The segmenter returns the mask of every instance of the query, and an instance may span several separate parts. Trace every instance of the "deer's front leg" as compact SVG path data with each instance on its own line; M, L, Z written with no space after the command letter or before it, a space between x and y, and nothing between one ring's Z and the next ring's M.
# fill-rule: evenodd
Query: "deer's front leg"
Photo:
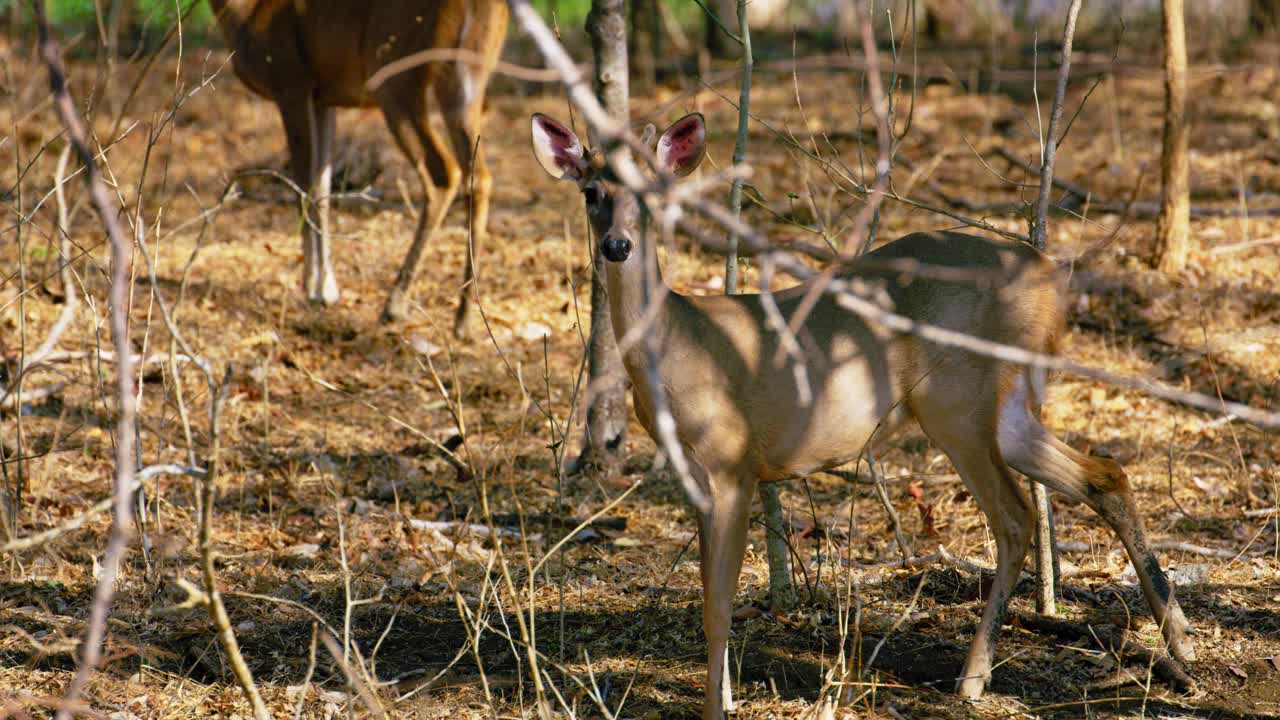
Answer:
M700 518L700 533L701 573L704 591L704 629L708 646L708 662L703 720L721 720L726 712L733 709L727 661L727 644L733 608L733 600L745 550L750 505L755 493L756 479L703 473L706 478L712 500L712 509Z
M315 217L316 226L310 229L313 235L312 249L307 270L308 299L315 304L334 305L339 301L340 293L332 265L329 218L333 169L333 148L336 120L336 109L315 107L312 113L312 124L313 178L309 191L316 210Z

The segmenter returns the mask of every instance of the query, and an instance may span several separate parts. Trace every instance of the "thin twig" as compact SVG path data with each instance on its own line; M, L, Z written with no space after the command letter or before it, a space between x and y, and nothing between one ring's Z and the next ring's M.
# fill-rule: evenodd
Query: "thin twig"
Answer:
M73 318L80 305L80 297L75 288L75 274L70 258L69 217L64 188L66 168L71 152L71 145L66 145L58 157L54 178L57 225L55 232L58 238L60 268L63 290L63 307L57 319L43 342L34 353L27 357L24 364L35 364L51 353Z
M732 158L733 165L739 167L745 164L749 126L752 71L754 65L746 0L737 0L737 7L740 37L738 39L742 46L741 73L737 131ZM726 295L736 294L738 290L738 239L736 235L729 234L729 250L725 257L725 284L724 291ZM742 175L737 175L731 183L728 202L730 211L737 217L741 216L743 182Z
M868 450L868 466L874 487L875 494L886 512L890 522L890 526L903 559L904 564L910 561L912 556L910 546L903 531L900 518L888 495L886 487L882 478L876 468L875 454Z
M429 48L411 54L383 66L365 81L365 90L371 94L377 91L391 77L415 68L434 62L453 62L482 67L487 60L483 54L467 48ZM531 82L545 83L556 82L561 78L555 70L522 66L499 60L492 67L492 72Z
M371 713L384 720L388 717L385 710L378 701L366 682L354 672L349 663L344 656L344 651L331 633L325 632L320 634L321 640L346 679L349 686L355 689L362 700Z
M1070 69L1072 48L1077 18L1082 0L1072 0L1068 8L1063 34L1060 64L1054 100L1047 130L1044 140L1044 151L1041 166L1041 180L1037 204L1035 224L1031 234L1031 244L1040 249L1044 248L1047 235L1047 212L1053 185L1052 180L1058 140L1055 134L1061 119Z

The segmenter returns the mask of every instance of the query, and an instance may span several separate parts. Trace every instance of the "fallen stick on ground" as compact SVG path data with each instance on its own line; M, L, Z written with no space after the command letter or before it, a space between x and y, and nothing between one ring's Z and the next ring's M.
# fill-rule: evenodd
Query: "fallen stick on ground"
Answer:
M1160 540L1149 543L1152 549L1168 551L1173 551L1231 560L1243 555L1249 555L1247 548L1244 552L1227 548L1216 548L1198 545L1182 541L1170 540ZM1057 543L1057 549L1061 552L1079 553L1092 551L1094 547L1082 542L1063 541ZM1111 549L1110 554L1120 554L1124 550L1120 548ZM1260 551L1252 554L1264 554ZM1275 512L1273 508L1270 512Z
M1184 691L1193 688L1196 682L1177 662L1162 654L1157 654L1129 639L1121 629L1109 624L1094 624L1078 622L1034 614L1010 612L1010 621L1016 621L1024 627L1033 630L1047 632L1066 638L1092 638L1101 645L1103 649L1115 653L1122 658L1132 658L1150 666L1155 675L1177 690Z

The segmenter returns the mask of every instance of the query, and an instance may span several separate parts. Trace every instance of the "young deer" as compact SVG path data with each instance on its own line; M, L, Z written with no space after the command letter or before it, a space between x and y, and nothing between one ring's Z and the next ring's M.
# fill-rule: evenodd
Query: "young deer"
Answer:
M611 179L597 150L587 153L573 131L542 115L532 116L534 154L548 174L578 184L607 265L606 280L614 330L620 339L648 319L646 334L656 351L657 372L696 482L712 502L699 527L708 663L704 717L719 719L730 702L725 660L733 597L743 558L749 510L758 482L780 480L849 462L913 418L949 457L987 518L997 543L998 561L990 595L957 686L961 696L978 698L990 679L995 641L1030 542L1033 514L1028 495L1010 467L1093 509L1114 529L1129 554L1147 600L1174 656L1187 662L1195 658L1188 625L1145 534L1122 468L1111 460L1078 453L1048 432L1038 420L1044 373L884 329L843 308L831 294L820 294L800 328L812 401L802 407L793 369L773 363L781 340L770 327L759 295L691 296L646 292L646 277L661 281L651 239L641 233L638 198ZM1064 318L1055 265L1028 245L999 243L953 232L905 235L841 269L840 278L862 280L890 301L892 310L915 321L1038 352L1051 352ZM660 172L683 177L699 164L706 150L703 118L695 113L678 120L658 139L656 156ZM646 377L650 355L641 347L624 353L638 418L653 436L655 404ZM942 271L973 272L975 282L943 281L889 270L895 261L914 260ZM809 287L805 284L773 294L784 318L795 316ZM653 296L663 305L646 319L645 298Z
M317 0L209 0L233 56L235 74L253 91L276 102L285 130L293 179L313 200L304 204L304 287L309 301L328 305L338 302L339 290L332 270L329 246L328 213L336 107L379 106L395 141L416 170L425 199L413 242L389 293L382 320L401 320L407 313L407 295L428 238L439 228L459 188L474 175L474 204L470 227L473 248L482 246L486 232L492 180L482 155L474 153L486 86L503 44L509 12L505 0L443 0L436 2ZM394 75L371 92L365 82L382 67L419 51L435 48L461 50L458 60L430 62ZM469 251L459 306L455 320L455 334L464 335L473 267ZM428 123L428 92L433 90L442 112L453 153Z

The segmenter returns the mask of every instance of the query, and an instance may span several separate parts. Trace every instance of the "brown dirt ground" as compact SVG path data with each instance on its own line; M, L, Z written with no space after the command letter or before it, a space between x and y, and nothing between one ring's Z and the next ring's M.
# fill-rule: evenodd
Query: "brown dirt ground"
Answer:
M481 252L479 292L490 329L458 343L447 333L460 283L465 211L460 202L428 251L409 321L389 328L375 320L415 222L400 200L413 178L371 110L340 114L341 157L356 189L371 181L379 201L340 201L335 220L340 305L316 310L300 299L298 223L287 191L268 179L248 177L203 232L197 219L240 170L285 164L275 111L224 72L183 104L155 141L141 195L163 296L173 302L186 260L200 242L178 321L197 351L234 374L224 417L224 476L215 522L220 578L244 653L273 711L289 715L307 673L313 619L299 608L236 594L254 593L292 600L342 629L346 596L370 599L345 618L395 717L443 718L533 715L528 656L491 631L430 687L396 701L464 650L468 632L454 600L484 604L493 625L518 634L512 595L490 592L502 573L485 573L490 543L413 529L407 521L479 517L482 486L493 513L591 515L639 479L639 488L608 513L627 522L570 544L530 580L528 567L563 530L531 520L535 541L504 545L523 609L534 605L538 648L580 679L592 673L622 717L696 717L704 665L697 558L685 551L695 525L675 482L647 469L654 446L633 422L623 473L558 483L553 452L572 408L587 304L588 259L578 198L539 171L527 148L530 112L567 113L559 92L523 97L508 85L493 95L484 145L496 178L490 245ZM847 717L1255 717L1280 715L1280 545L1275 516L1243 514L1280 503L1277 445L1262 431L1092 381L1063 375L1052 384L1046 422L1076 446L1112 455L1128 469L1152 537L1238 553L1231 560L1174 550L1162 553L1197 635L1196 690L1115 681L1125 669L1087 637L1007 626L990 695L972 706L949 694L981 608L979 577L957 566L832 572L832 556L873 564L897 557L884 514L867 489L821 474L783 488L805 566L801 608L785 614L744 611L733 632L743 718L813 716L822 678L840 650L845 584L856 577L860 624L845 650L864 659L884 642ZM1086 210L1086 218L1055 217L1050 250L1074 263L1072 318L1063 353L1081 362L1265 407L1277 407L1280 306L1275 217L1194 219L1191 269L1171 279L1146 268L1155 222ZM118 718L248 717L203 612L179 608L175 577L197 580L192 483L163 476L150 489L143 547L130 553L111 622L106 666L86 693L94 709ZM108 525L104 516L47 546L8 558L0 582L0 694L10 710L60 696L70 678ZM1031 199L1034 182L993 155L996 146L1034 157L1036 117L1024 87L1011 83L992 96L965 92L956 74L921 91L895 180L898 192L938 204L926 181L976 201ZM16 531L24 536L65 522L110 492L112 417L85 360L31 376L30 386L67 385L21 418L0 415L7 472L27 483ZM23 227L25 258L20 264L12 220L41 202L51 184L59 131L31 56L13 53L0 156L6 189L24 167L20 192L7 195L0 334L6 359L39 342L60 310L48 203ZM1193 74L1192 194L1205 207L1280 207L1280 75L1273 66L1201 67ZM1058 174L1109 201L1157 195L1161 79L1151 70L1120 73L1099 84L1059 155ZM983 519L945 458L914 432L881 453L891 495L919 553L938 547L989 568L995 552ZM1061 604L1068 620L1126 625L1145 646L1160 641L1112 534L1082 508L1057 504L1059 537L1082 549L1063 556L1075 593ZM779 240L821 241L796 225L826 224L836 238L861 205L829 188L819 169L757 124L750 139L761 206L747 212ZM856 84L848 73L759 74L755 112L857 168L858 146L847 131L856 124ZM107 156L121 195L133 209L149 134L173 102L175 73L187 90L222 65L223 55L197 50L151 74ZM82 310L60 347L80 351L106 341L103 234L75 185L71 239L90 256L77 269L94 306ZM144 463L187 461L170 375L157 365L145 372L140 429ZM736 111L713 93L683 94L675 80L655 96L636 98L637 113L664 123L697 106L709 116L712 165L729 164ZM301 694L303 718L327 718L349 702L340 672L321 647L312 685ZM666 259L666 278L682 292L715 292L721 260L694 249ZM133 342L148 353L168 349L143 265L136 267ZM460 479L421 436L443 441L459 431L451 408L462 408L466 457L484 483ZM763 606L768 574L757 527L738 594L741 607ZM953 225L940 215L888 203L879 237ZM196 372L180 373L200 452L207 438L207 395ZM596 713L567 675L551 667L544 678L587 716ZM93 63L76 63L74 89L83 98L97 83ZM1022 617L1034 613L1027 579L1011 607ZM991 223L1021 232L1023 220L992 214ZM107 136L112 103L104 104L95 129ZM1073 84L1072 109L1092 83ZM919 509L907 487L923 488Z

